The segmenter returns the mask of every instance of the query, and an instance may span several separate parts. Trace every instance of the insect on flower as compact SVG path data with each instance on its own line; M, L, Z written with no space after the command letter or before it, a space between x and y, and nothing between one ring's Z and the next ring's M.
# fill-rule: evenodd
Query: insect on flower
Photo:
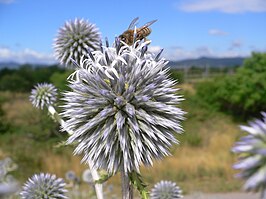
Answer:
M134 43L134 39L136 40L140 40L144 39L146 42L147 38L146 37L150 34L152 30L148 27L150 26L155 22L158 20L153 20L145 24L141 27L140 28L136 28L136 34L135 32L134 27L139 18L138 17L134 19L133 19L129 26L127 30L122 33L119 37L121 40L122 41L129 45L132 45ZM135 33L136 35L134 36Z

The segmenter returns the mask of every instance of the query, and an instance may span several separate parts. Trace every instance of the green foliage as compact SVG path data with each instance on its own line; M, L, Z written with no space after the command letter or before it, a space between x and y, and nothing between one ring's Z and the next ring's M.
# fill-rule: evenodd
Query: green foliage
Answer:
M143 181L141 174L135 171L131 171L133 172L129 173L129 178L132 185L138 190L140 194L142 199L148 199L148 191L146 189L147 186Z
M5 113L2 107L3 103L7 100L4 96L0 96L0 134L1 134L9 132L10 128L11 130L11 126L10 122L6 121L5 117Z
M0 71L0 91L12 91L27 92L31 90L35 84L43 82L51 83L50 78L54 73L59 73L57 74L64 73L65 69L60 68L55 65L54 65L47 67L34 67L30 65L26 64L17 69L9 69L5 68Z
M211 105L213 108L228 112L238 117L238 118L245 119L256 116L262 111L266 111L266 53L253 53L251 58L246 59L242 67L238 68L234 76L227 77L213 80L209 82L200 83L196 88L197 92L197 96L202 99L204 103Z
M27 79L23 77L18 74L14 73L16 74L8 74L4 76L0 79L0 90L4 90L19 91L21 92L29 89L30 85L30 83Z
M61 90L65 90L69 89L67 85L67 80L68 76L74 71L69 70L68 71L60 72L56 72L52 74L50 78L50 82L54 84L57 89Z
M100 178L99 179L95 181L95 183L100 184L102 184L106 182L112 177L115 175L111 173L112 174L108 174L106 171L102 170L103 171L99 172L100 174Z
M25 133L31 138L37 141L41 141L46 140L53 137L57 137L60 136L60 130L59 126L48 114L48 110L43 110L37 109L32 107L31 109L27 110L23 110L20 114L22 118L21 119L21 123L17 125L19 129L15 132L26 134Z
M4 110L3 112L2 108L0 104L0 133L4 133L8 132L11 126L10 123L5 121L4 118Z
M182 71L174 69L171 69L170 72L170 77L176 80L180 83L183 83L184 81L184 75Z
M217 99L217 93L222 91L221 90L222 84L224 84L225 77L221 77L223 78L216 78L214 79L201 82L195 85L196 91L196 95L194 98L200 105L207 108L211 108L213 110L218 110L220 107L220 103Z

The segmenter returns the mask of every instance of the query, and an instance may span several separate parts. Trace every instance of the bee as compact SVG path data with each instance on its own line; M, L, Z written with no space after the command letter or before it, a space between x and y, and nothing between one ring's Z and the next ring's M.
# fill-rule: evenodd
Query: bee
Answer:
M150 34L152 30L148 27L150 26L155 22L158 20L153 20L145 24L141 27L140 28L136 28L136 34L134 39L134 28L139 18L138 17L134 19L133 19L129 26L127 30L122 33L119 37L121 40L122 41L129 45L132 45L135 39L136 40L140 40L144 39L145 41L147 40L146 37Z

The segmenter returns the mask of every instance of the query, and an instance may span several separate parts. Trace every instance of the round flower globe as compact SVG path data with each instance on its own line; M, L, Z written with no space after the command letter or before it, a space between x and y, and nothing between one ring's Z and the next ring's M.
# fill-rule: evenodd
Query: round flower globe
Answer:
M160 181L159 183L155 184L154 188L152 188L150 196L151 196L151 199L174 199L183 198L182 194L182 190L176 185L176 183L169 181Z
M60 28L57 37L55 38L54 45L55 55L56 59L60 61L61 64L68 66L73 66L72 59L80 63L80 60L82 57L87 55L88 50L92 51L100 49L100 45L101 41L100 34L98 28L93 24L86 20L82 19L71 20L66 22L63 27Z
M47 107L54 104L57 98L56 99L57 94L57 90L53 84L45 83L39 83L32 89L31 94L29 98L34 107L42 109L45 107Z
M114 47L103 47L103 51L97 51L89 52L88 59L83 61L82 63L70 77L69 86L71 90L65 92L63 98L64 102L62 115L65 119L65 125L66 129L70 129L74 132L69 138L67 144L78 143L75 149L75 154L84 154L83 161L91 161L95 169L103 169L111 173L123 170L124 172L139 171L140 164L149 165L153 165L153 159L161 159L170 154L169 149L173 143L179 143L175 135L182 132L182 128L180 122L183 118L184 112L177 106L184 99L177 94L176 81L169 78L168 69L165 67L168 62L158 56L154 56L147 51L147 42L141 43L137 40L131 47L117 39Z
M90 184L94 182L93 179L90 169L87 169L83 171L82 176L82 180L85 182Z
M245 132L245 136L241 137L239 141L237 141L232 149L233 153L239 154L239 161L232 167L242 171L236 176L245 180L246 180L244 186L244 190L249 191L261 191L261 198L265 199L266 197L266 155L266 113L262 113L263 119L261 120L257 119L251 122L249 122L249 126L240 126L243 131Z
M69 181L74 181L78 178L77 177L74 171L67 171L65 174L65 179Z
M69 198L65 195L67 191L65 188L65 183L62 178L58 178L54 175L41 173L42 174L36 174L31 177L24 185L21 192L20 193L21 198L24 199L64 199Z

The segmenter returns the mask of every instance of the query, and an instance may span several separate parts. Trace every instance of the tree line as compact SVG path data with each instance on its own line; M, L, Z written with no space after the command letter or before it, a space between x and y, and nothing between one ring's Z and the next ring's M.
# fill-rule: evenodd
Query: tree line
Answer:
M41 82L47 82L56 84L60 88L64 86L63 84L65 81L65 76L67 76L70 72L67 70L57 65L53 65L46 67L33 67L33 66L29 64L25 64L16 69L4 68L0 71L0 91L4 91L25 92L30 92L34 85Z

